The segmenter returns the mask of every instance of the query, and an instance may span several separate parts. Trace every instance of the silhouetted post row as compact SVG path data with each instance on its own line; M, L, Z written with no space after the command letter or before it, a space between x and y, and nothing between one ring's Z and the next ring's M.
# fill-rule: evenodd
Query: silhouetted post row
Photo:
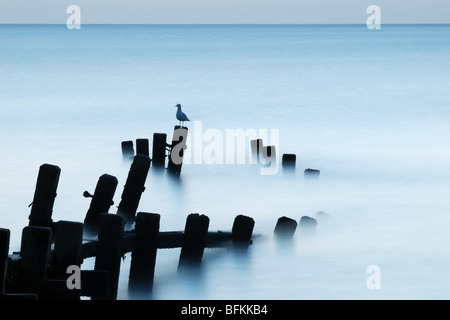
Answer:
M235 218L231 232L209 232L209 219L206 215L194 213L187 216L184 231L160 232L160 215L155 213L136 212L146 179L151 160L147 155L137 154L133 159L118 209L117 214L107 213L111 205L118 179L113 176L105 174L100 177L93 195L86 191L84 195L92 198L84 223L64 220L53 222L51 217L60 171L59 167L46 164L40 167L30 222L22 231L20 252L8 255L10 234L9 230L0 228L0 297L12 297L14 293L24 299L80 299L80 296L89 296L93 299L116 299L122 255L131 251L131 258L129 280L129 293L151 294L153 285L157 250L163 248L181 248L178 267L189 266L196 268L201 264L205 248L221 247L227 244L251 244L254 221L251 217L239 215ZM80 287L70 289L67 283L69 267L77 267L81 274ZM95 270L79 270L84 258L95 257ZM133 229L126 231L125 225L135 223ZM184 128L176 128L182 130L181 135L188 133ZM186 138L185 134L178 141ZM93 233L85 232L93 229ZM96 238L91 236L98 234Z

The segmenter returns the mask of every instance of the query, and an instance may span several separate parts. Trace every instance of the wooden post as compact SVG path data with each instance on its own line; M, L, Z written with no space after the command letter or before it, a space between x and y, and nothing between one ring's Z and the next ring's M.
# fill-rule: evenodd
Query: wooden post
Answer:
M136 213L139 203L141 196L145 189L145 183L150 165L150 157L143 155L139 154L134 157L127 179L118 208L117 214L123 217L127 225L131 225L134 221Z
M184 152L186 148L186 140L188 133L188 128L177 125L174 127L174 131L172 139L172 143L170 147L168 162L168 172L175 175L180 175L181 171Z
M188 215L186 222L184 233L183 242L180 255L179 263L179 267L190 266L196 267L200 266L206 242L206 236L208 231L209 223L209 218L204 215L200 215L197 213Z
M263 140L261 139L254 139L256 140L251 140L250 145L251 143L252 159L252 164L259 164L260 162L260 152L262 151L263 145Z
M254 226L255 223L253 218L246 216L242 215L238 215L235 219L233 224L232 231L232 239L234 243L240 243L249 244L253 241L251 239Z
M320 170L308 168L304 170L304 177L307 178L319 178L320 172Z
M61 220L56 223L55 232L55 242L53 254L53 264L52 277L58 279L65 279L68 277L67 268L72 265L80 266L82 261L81 254L81 250L83 235L83 224L78 222L65 221Z
M158 168L164 168L165 164L167 140L167 135L164 133L154 133L153 135L152 156L152 166Z
M5 292L5 285L7 269L8 257L9 250L10 234L10 230L6 229L0 228L0 296L1 296L6 293Z
M149 140L147 139L141 138L143 139L136 139L136 153L139 154L146 155L144 156L149 156Z
M136 236L136 241L132 256L130 267L129 282L129 290L131 294L136 294L150 296L152 291L158 244L158 239L160 223L160 214L138 212L136 219L136 224L135 228Z
M282 157L282 163L283 171L287 172L288 171L295 171L296 161L296 155L294 154L283 154Z
M299 223L299 227L302 231L302 233L313 233L316 229L318 222L317 224L317 220L308 216L302 216Z
M21 284L19 284L19 292L27 292L36 293L39 299L79 299L79 290L69 290L66 284L66 280L48 280L47 275L49 267L50 248L52 239L52 229L48 227L28 226L23 229L21 247L20 253L21 257Z
M86 190L84 193L84 197L92 197L91 203L84 220L84 226L85 230L88 235L96 235L98 232L98 223L100 214L104 213L108 213L111 205L113 205L113 199L116 189L118 182L117 178L113 176L107 174L103 174L99 179L96 186L95 190L94 195L89 194Z
M51 227L52 223L52 217L51 219L58 184L61 170L58 166L48 164L44 164L40 166L33 200L31 210L29 217L29 226Z
M99 225L97 253L94 270L106 270L109 274L110 283L109 294L103 298L110 300L115 300L117 297L118 283L120 271L121 257L121 242L123 237L124 225L124 221L122 217L112 214L101 214L99 221ZM99 298L93 297L93 299L103 299Z
M263 165L272 165L270 161L275 160L276 162L276 150L275 146L264 146L263 149L263 155L264 161Z
M123 158L124 160L128 160L133 157L134 157L134 152L133 141L122 141L121 145Z
M289 218L285 216L283 216L279 218L275 227L274 233L276 237L281 238L286 238L284 239L292 238L294 234L297 227L297 222L293 219Z
M47 270L52 234L52 229L47 227L28 226L23 229L22 236L20 253L22 258L21 265L21 270L22 276L26 279L45 279L47 275Z

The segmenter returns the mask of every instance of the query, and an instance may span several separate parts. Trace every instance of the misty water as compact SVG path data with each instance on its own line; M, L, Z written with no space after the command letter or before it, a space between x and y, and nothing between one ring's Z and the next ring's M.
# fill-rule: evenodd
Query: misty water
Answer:
M171 26L82 26L81 30L68 30L66 26L0 25L0 227L11 229L11 252L20 250L21 229L27 225L39 166L45 163L60 166L61 172L52 220L83 221L90 202L83 194L84 189L93 192L99 176L105 173L117 176L119 183L110 212L115 214L131 162L122 158L121 141L152 137L155 132L167 133L169 141L177 121L174 106L179 102L189 117L188 161L183 165L180 180L175 180L151 167L138 211L160 213L162 231L182 231L188 213L202 213L210 218L209 230L230 231L235 217L241 213L255 219L253 243L245 253L227 248L206 249L200 272L191 274L177 272L180 249L158 250L152 299L448 299L450 284L447 269L450 262L450 182L450 90L450 29L448 25L386 25L380 30L369 30L364 25L334 26L207 25ZM266 134L265 144L276 144L278 171L262 175L261 166L250 164L248 144L243 152L246 163L237 163L237 155L226 154L226 132L239 130ZM277 218L286 216L299 221L302 216L317 217L318 225L314 234L306 235L298 229L291 241L278 241L273 233ZM127 253L122 262L118 299L128 299L127 281L131 256ZM296 173L285 173L280 166L282 153L293 153L297 156ZM379 288L369 289L369 266L379 267ZM320 169L320 179L305 179L303 172L307 168ZM81 269L93 269L93 259L85 259ZM320 210L328 213L326 219L315 216ZM232 165L226 163L227 155L236 160Z

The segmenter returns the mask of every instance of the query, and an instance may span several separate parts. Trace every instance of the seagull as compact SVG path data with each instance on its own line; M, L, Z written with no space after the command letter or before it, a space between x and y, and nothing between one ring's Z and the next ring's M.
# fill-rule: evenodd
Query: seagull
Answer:
M175 107L177 107L176 117L180 122L180 127L184 121L190 121L189 119L184 112L182 112L180 103L179 105L178 103Z

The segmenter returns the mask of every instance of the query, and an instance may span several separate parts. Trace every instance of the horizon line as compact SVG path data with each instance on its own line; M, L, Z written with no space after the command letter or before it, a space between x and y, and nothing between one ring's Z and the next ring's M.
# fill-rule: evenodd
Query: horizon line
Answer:
M367 23L83 23L80 25L144 25L142 26L149 25L161 26L168 25L166 26L179 25L191 25L196 26L196 25L225 26L229 25L231 26L235 25L236 26L240 25L259 26L270 25L274 26L303 25L361 25L365 26ZM422 23L409 23L384 23L381 25L449 25L450 22ZM20 22L4 23L0 22L0 25L62 25L66 26L66 23L24 23Z

